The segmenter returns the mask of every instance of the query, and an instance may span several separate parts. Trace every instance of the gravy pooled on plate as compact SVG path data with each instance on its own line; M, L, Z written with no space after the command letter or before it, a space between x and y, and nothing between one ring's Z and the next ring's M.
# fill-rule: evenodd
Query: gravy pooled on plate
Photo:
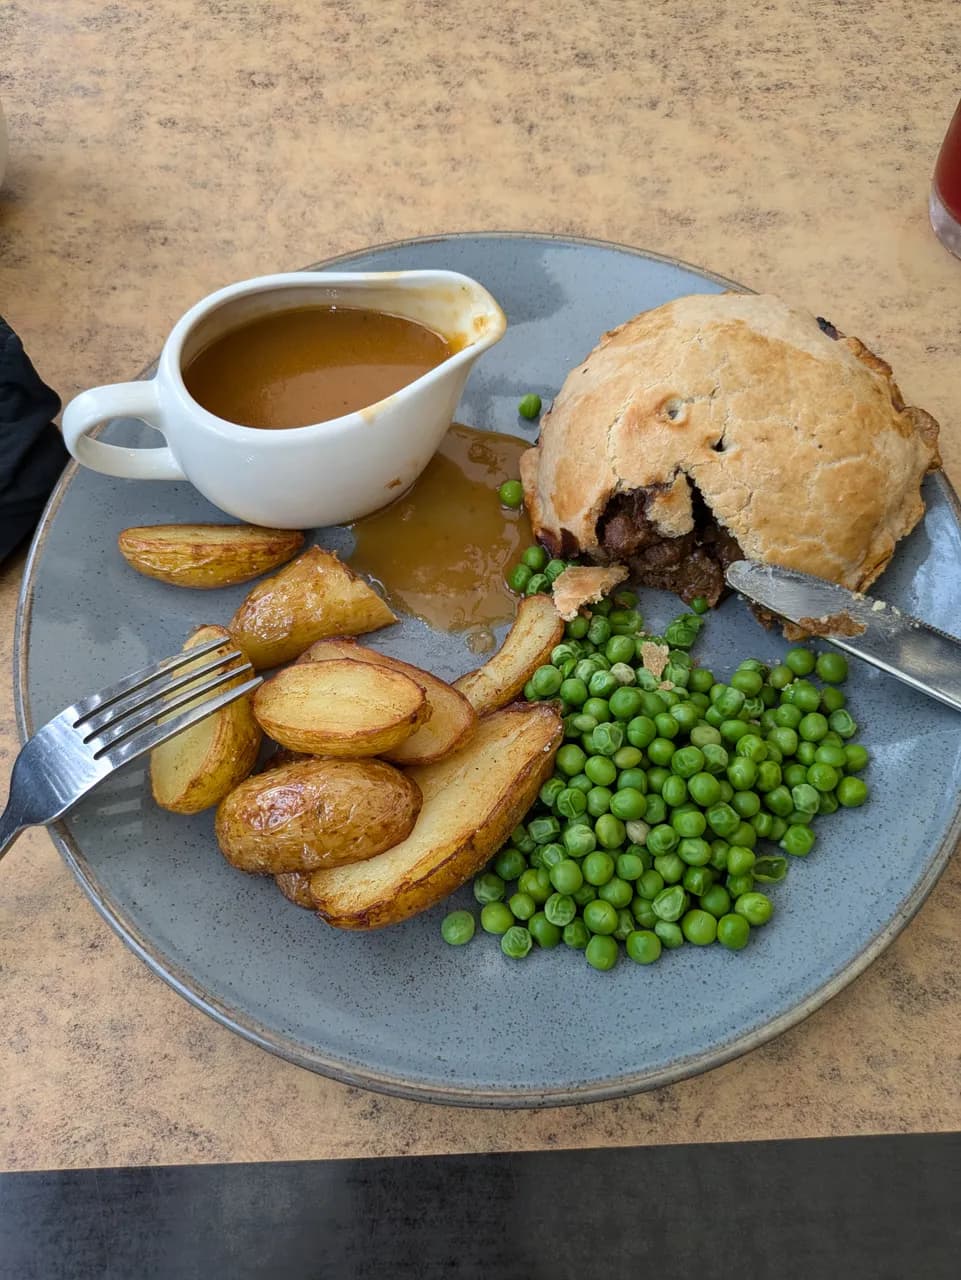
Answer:
M268 314L249 321L219 336L192 359L183 372L185 386L194 400L215 416L238 425L266 429L296 428L330 420L370 406L404 388L451 356L452 348L444 337L415 321L385 312L336 306L310 306Z
M454 424L420 478L406 493L389 506L353 524L355 548L348 558L351 568L380 580L391 603L442 631L477 630L468 642L477 652L493 646L493 636L486 637L486 629L513 618L517 602L504 581L505 570L517 561L532 539L527 513L501 507L496 490L504 481L517 477L520 456L529 445L524 439Z

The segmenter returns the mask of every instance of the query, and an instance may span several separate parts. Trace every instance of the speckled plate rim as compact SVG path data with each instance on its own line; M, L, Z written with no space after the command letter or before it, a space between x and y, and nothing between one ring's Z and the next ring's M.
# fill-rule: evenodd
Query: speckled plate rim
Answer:
M850 984L893 942L926 901L961 840L961 793L953 815L920 880L891 918L847 965L784 1014L712 1050L680 1058L664 1068L598 1080L581 1086L552 1090L491 1090L421 1085L398 1076L357 1067L307 1047L233 1011L202 988L190 974L153 947L101 885L94 870L62 821L48 827L50 838L97 911L137 957L187 1001L238 1035L294 1064L352 1086L439 1105L519 1109L581 1104L608 1100L668 1085L713 1069L763 1045L804 1020ZM611 250L677 267L741 292L753 291L730 279L673 257L610 241L549 233L475 231L415 237L365 247L318 262L306 269L325 270L373 253L437 243L481 239L523 240ZM50 497L29 549L18 602L14 635L14 709L21 743L34 731L28 691L28 634L32 610L34 581L50 525L80 465L71 460ZM961 501L946 475L940 470L932 478L961 528ZM149 364L139 376L148 377L154 366Z

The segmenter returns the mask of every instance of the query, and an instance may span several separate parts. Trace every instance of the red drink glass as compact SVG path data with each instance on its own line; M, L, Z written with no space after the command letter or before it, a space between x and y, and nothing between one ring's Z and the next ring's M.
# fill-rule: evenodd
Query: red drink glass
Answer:
M929 213L932 226L942 244L961 259L961 101L950 123L936 163L929 200Z

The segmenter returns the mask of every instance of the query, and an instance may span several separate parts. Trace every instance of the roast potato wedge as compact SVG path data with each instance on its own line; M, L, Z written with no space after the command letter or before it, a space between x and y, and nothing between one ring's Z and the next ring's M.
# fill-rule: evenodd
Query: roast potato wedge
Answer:
M453 687L463 694L480 715L505 706L520 695L526 682L537 668L549 661L551 652L563 635L564 624L550 598L544 595L534 595L521 600L514 622L501 647L484 665L454 681Z
M292 903L310 910L315 910L310 890L310 873L294 871L277 874L274 878L277 885L283 895Z
M278 666L295 658L316 640L329 636L362 634L396 622L396 616L370 586L350 570L332 553L313 546L277 574L255 586L241 604L229 625L230 632L258 670Z
M382 754L394 763L408 765L431 763L460 748L475 730L477 714L465 697L450 685L433 674L397 659L360 645L353 638L341 638L317 641L297 659L298 663L346 659L384 667L407 675L424 689L431 712L430 718L397 747Z
M396 748L430 717L431 711L423 688L408 676L388 668L367 663L338 659L330 661L298 664L279 671L257 689L254 695L254 714L265 731L280 744L294 751L342 757L376 756Z
M383 761L324 758L291 763L246 779L223 799L218 808L215 823L216 839L226 859L237 868L250 873L271 875L336 866L375 856L408 837L421 807L421 794L415 781Z
M166 524L126 528L118 537L118 548L129 565L141 574L170 584L197 589L210 589L239 584L265 573L291 559L303 547L304 535L298 531L278 530L247 525L192 524Z
M157 804L164 809L183 814L197 813L216 804L251 772L256 761L262 734L252 710L252 694L247 694L155 748L150 755L150 776L152 793ZM196 629L183 645L185 650L222 636L223 649L196 660L201 664L217 653L236 647L224 627L209 625ZM192 669L188 666L182 669L186 673ZM248 678L242 674L237 682ZM241 658L233 665L241 665Z
M310 891L319 913L330 924L343 929L371 929L396 923L420 912L442 899L476 873L501 846L523 816L552 769L555 752L562 738L562 724L556 712L546 704L518 704L482 717L472 738L462 750L434 764L410 769L407 776L416 781L424 799L415 828L405 840L379 856L353 866L315 872L310 879Z

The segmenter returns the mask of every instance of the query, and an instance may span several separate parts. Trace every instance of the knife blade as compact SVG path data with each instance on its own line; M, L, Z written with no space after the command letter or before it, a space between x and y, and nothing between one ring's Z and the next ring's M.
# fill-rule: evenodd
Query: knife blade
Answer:
M961 712L961 640L904 613L888 603L850 591L838 585L801 572L772 565L743 560L732 563L725 572L728 584L736 591L771 612L800 625L836 623L837 631L824 636L831 644L867 662L942 703Z

